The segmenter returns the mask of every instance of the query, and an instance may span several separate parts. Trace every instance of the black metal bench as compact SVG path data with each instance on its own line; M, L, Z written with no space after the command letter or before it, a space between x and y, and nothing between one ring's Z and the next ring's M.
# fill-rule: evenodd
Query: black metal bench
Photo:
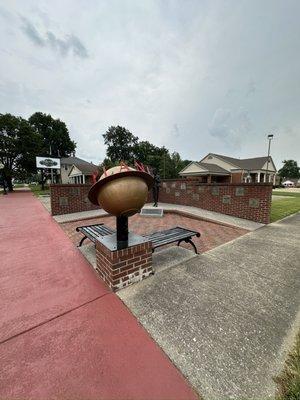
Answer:
M157 248L162 246L176 242L178 247L182 242L190 243L193 247L196 254L198 253L195 245L192 240L192 237L195 236L200 237L200 233L195 231L180 227L176 227L165 230L158 231L148 235L143 236L147 238L152 242L152 246L153 252Z
M115 233L116 231L113 229L101 223L102 224L98 224L88 225L75 228L77 232L81 232L84 236L81 240L78 246L79 248L83 243L86 238L90 239L94 244L98 238Z
M170 244L176 242L178 247L182 242L190 243L193 247L196 254L197 254L197 249L195 245L192 240L192 236L200 237L200 233L195 231L180 227L176 227L165 230L152 233L148 235L142 235L148 239L152 242L152 251L159 247ZM86 238L90 239L94 244L98 238L115 233L115 230L107 226L103 224L97 224L78 227L76 229L77 232L81 232L84 236L79 243L78 247L80 247Z

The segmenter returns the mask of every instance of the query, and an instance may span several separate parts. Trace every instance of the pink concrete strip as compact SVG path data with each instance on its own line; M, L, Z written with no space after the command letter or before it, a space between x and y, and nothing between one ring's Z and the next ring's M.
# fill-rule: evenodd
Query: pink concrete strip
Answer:
M16 193L0 197L0 251L2 255L0 271L0 297L1 303L0 326L0 398L21 399L198 399L197 395L190 387L178 371L118 298L108 290L91 269L81 255L39 202L29 193Z
M0 198L0 259L1 265L0 274L1 302L0 325L0 342L30 328L92 300L96 299L109 292L108 288L98 279L90 268L86 268L86 261L72 244L37 199L30 193L13 193Z

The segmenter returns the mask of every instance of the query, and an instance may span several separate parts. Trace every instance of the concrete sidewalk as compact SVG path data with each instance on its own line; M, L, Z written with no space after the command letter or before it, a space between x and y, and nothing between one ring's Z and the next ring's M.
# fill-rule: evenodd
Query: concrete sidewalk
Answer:
M0 197L0 252L1 256L0 279L0 299L1 303L0 324L0 399L137 399L198 399L197 395L179 372L119 299L100 280L68 238L42 205L31 193L19 192Z
M164 203L159 203L159 208L168 211L179 212L184 215L218 223L230 226L232 226L252 231L265 225L260 223L228 215L206 210L199 208L195 207ZM97 210L86 211L74 213L59 215L53 217L58 223L62 223L94 218L98 217L102 217L108 214L102 209L95 209ZM49 199L40 196L40 200L48 210L50 213L49 204ZM149 203L144 206L144 208L153 208L152 204Z
M157 273L152 277L120 292L118 294L171 359L197 389L205 399L260 399L273 398L275 389L272 377L280 371L287 351L293 343L295 334L300 326L300 213L279 222L264 227L200 255L185 263Z

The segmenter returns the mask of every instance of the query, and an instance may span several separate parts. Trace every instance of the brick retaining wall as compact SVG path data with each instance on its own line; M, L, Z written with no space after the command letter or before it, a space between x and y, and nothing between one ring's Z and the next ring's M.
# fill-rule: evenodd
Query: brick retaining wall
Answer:
M51 205L52 215L58 215L98 209L99 207L94 205L89 201L87 196L89 190L91 186L90 184L54 184L50 186Z
M200 183L195 180L186 180L181 179L177 180L165 180L161 182L159 201L165 203L169 203L196 207L229 215L267 224L270 222L270 213L272 193L272 184L256 184L252 183L224 184L204 184ZM152 201L152 196L149 195L149 201Z
M270 222L270 214L272 191L272 184L255 183L207 184L200 183L196 180L188 180L178 179L176 180L164 180L161 184L159 199L160 202L191 206L234 216L266 224ZM58 184L50 186L52 215L57 215L91 210L99 208L90 203L87 197L90 185L74 184L68 184L64 185ZM149 201L152 202L152 196L149 192Z

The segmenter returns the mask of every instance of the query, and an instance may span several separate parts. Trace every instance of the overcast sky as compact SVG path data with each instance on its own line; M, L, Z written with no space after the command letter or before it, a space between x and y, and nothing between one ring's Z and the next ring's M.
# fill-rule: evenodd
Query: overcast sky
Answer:
M271 153L279 169L282 159L300 159L300 0L282 0L217 0L130 0L75 0L27 1L0 0L0 112L28 117L36 111L41 111L67 122L71 137L77 142L77 156L97 163L106 156L102 136L109 126L120 124L142 139L180 153L183 158L199 160L209 152L243 158L267 155L267 133L274 133Z

